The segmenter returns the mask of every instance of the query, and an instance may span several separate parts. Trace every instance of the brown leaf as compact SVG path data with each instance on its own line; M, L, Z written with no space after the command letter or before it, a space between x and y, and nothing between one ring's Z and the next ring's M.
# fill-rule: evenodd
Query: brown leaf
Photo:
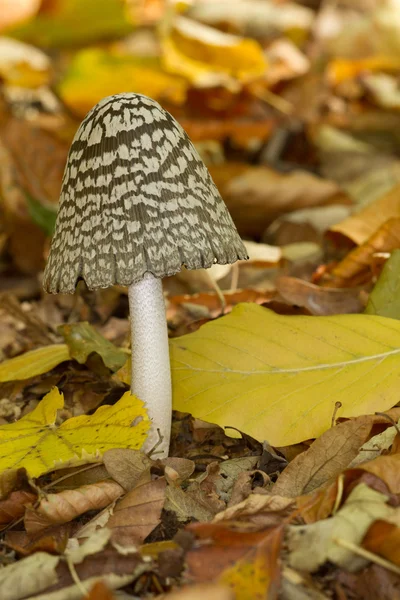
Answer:
M137 486L125 495L116 505L113 514L107 522L107 527L112 530L112 539L119 544L131 546L142 542L160 522L161 514L165 499L165 495L166 483L165 478L161 477L147 483Z
M215 523L223 521L242 523L253 528L263 529L281 524L283 519L287 517L292 512L295 507L295 502L293 499L275 495L267 495L254 493L250 495L247 499L226 509L215 516L213 522Z
M374 425L381 424L385 427L390 426L390 422L384 417L377 415L370 415L355 418L339 424L325 432L313 443L309 449L296 457L286 468L279 477L273 488L273 493L289 497L296 497L314 490L339 474L348 466L358 453L359 449L371 436ZM392 409L396 412L389 411L393 419L399 419L400 409Z
M123 489L118 483L111 481L103 481L98 483L85 486L72 490L66 490L57 494L48 494L46 498L42 500L36 509L31 508L26 511L25 518L25 526L28 533L36 533L52 525L66 523L74 519L80 515L90 510L100 510L116 500L120 496L124 493Z
M363 547L372 552L384 557L396 565L400 566L400 528L395 523L381 520L377 520L371 525L364 538L362 543Z
M94 584L89 593L85 596L84 600L116 600L114 595L106 584L102 581L99 581Z
M351 204L350 200L334 182L322 179L303 171L294 171L289 174L282 174L263 166L250 167L241 163L226 163L210 169L213 178L224 200L241 235L259 238L271 222L282 214L301 208L337 203Z
M365 243L385 222L392 218L397 219L400 214L400 184L391 189L388 193L370 204L360 211L330 228L330 232L342 234L358 245Z
M364 305L361 300L359 291L351 289L347 290L332 288L323 288L303 280L294 277L282 276L277 279L276 284L277 290L286 301L305 308L313 315L327 315L340 314L359 313L364 309Z
M9 497L5 500L0 501L0 526L7 524L23 516L27 506L34 503L37 497L37 494L30 491L21 490L12 492Z
M41 551L53 554L64 554L69 540L71 528L69 524L47 528L38 534L30 537L26 532L13 530L7 532L5 538L8 545L18 553L25 556Z
M370 278L373 264L373 255L377 252L389 252L400 247L400 218L391 218L380 226L365 243L354 249L333 269L332 274L340 280L339 283L342 287L347 282L363 282Z
M134 489L145 472L149 470L154 463L148 456L139 450L123 449L110 449L103 454L103 461L110 476L122 486L127 491Z
M198 582L204 582L212 580L227 584L235 590L238 598L251 597L257 599L267 598L276 599L280 577L280 570L278 562L284 530L280 527L271 528L266 531L249 532L237 531L226 523L210 524L199 523L188 526L187 530L193 533L196 537L197 542L186 556L190 580Z

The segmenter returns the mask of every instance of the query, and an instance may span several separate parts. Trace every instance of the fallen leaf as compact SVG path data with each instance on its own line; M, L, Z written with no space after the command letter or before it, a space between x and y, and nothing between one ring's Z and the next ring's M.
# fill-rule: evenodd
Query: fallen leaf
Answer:
M400 218L391 218L378 228L366 242L351 251L347 255L332 271L333 276L339 279L340 285L346 285L347 282L360 281L370 278L374 254L378 252L390 252L400 246Z
M38 552L33 555L12 564L4 568L0 572L0 588L2 591L2 600L17 600L38 594L53 585L57 584L58 578L56 570L61 558L42 552Z
M186 77L194 86L207 87L226 86L235 90L238 88L238 84L263 76L267 65L261 46L254 40L225 33L185 17L179 16L174 19L170 31L162 40L163 55L162 55L163 65L166 71Z
M36 493L27 491L19 490L21 491L13 491L7 499L0 501L0 526L7 524L22 517L25 513L26 507L36 501L37 495Z
M223 521L240 522L246 525L260 529L280 525L285 518L295 509L295 503L294 499L281 496L276 494L268 495L254 493L241 502L224 510L216 515L213 520L213 524Z
M398 219L400 216L400 185L396 185L386 194L370 204L357 213L347 218L330 228L330 232L339 233L345 236L358 245L365 243L370 238L374 235L378 228L390 219Z
M13 39L5 37L0 37L0 75L2 79L6 84L29 88L35 88L49 83L50 75L50 61L47 55L36 48Z
M281 316L255 305L245 304L235 307L231 314L205 325L195 333L171 340L170 345L173 388L173 405L176 410L192 413L198 418L223 426L232 426L259 440L267 439L272 446L284 446L319 436L330 427L336 402L342 402L337 416L348 417L388 409L398 402L398 360L400 341L400 324L395 320L367 315L341 315L329 317Z
M58 330L64 338L69 350L70 356L82 364L86 362L90 354L95 353L101 357L105 366L109 368L112 372L116 371L124 365L127 359L127 354L103 337L96 329L86 322L61 325Z
M100 581L95 583L89 592L85 597L84 600L116 600L116 598L109 588L103 581Z
M130 91L147 95L160 101L164 100L177 104L182 104L186 96L187 83L181 78L169 74L162 70L158 59L153 58L145 59L134 57L115 50L106 51L101 48L84 48L76 53L58 85L58 92L65 103L76 116L83 117L98 102L105 96Z
M390 427L390 420L383 415L362 416L340 423L323 433L318 439L314 441L310 448L293 459L279 477L273 488L273 493L289 497L294 497L309 493L336 477L347 467L358 454L361 447L371 437L374 427L380 424ZM396 420L400 417L400 409L394 409L389 416Z
M117 483L113 481L103 481L96 484L93 484L74 489L65 490L57 494L46 494L45 498L41 500L38 506L34 508L28 508L25 513L24 521L26 530L28 534L36 534L51 526L67 523L87 512L93 510L100 510L112 503L124 493L124 489Z
M210 506L201 501L201 499L185 492L179 485L169 485L166 490L166 497L164 509L173 512L176 516L177 520L184 523L195 519L198 521L209 521L214 517L215 513Z
M161 518L161 512L164 504L166 484L165 478L159 476L159 478L137 486L125 495L122 499L118 501L110 518L107 523L107 527L111 529L112 533L112 540L121 545L133 546L142 542L160 522Z
M280 570L278 560L283 537L283 528L277 527L264 531L246 532L236 530L227 523L209 524L199 523L188 526L187 530L195 535L197 543L186 555L189 579L200 583L212 580L216 582L225 584L234 589L237 600L249 600L253 598L276 598L280 579Z
M131 31L132 26L127 17L127 12L123 3L116 0L86 0L82 2L78 0L53 0L48 7L46 3L42 3L41 9L35 18L26 23L8 30L9 35L29 42L36 46L43 47L59 47L93 43L95 41L103 41L126 35Z
M149 471L154 462L144 453L140 451L127 448L114 448L106 451L103 456L103 461L109 475L123 487L127 491L134 489L145 471Z
M283 174L264 166L250 166L240 163L227 163L210 168L210 172L224 200L241 235L255 238L260 237L270 224L278 217L285 213L289 213L297 209L332 204L352 204L350 199L333 181L325 180L307 172L298 170L287 174Z
M116 446L120 447L137 448L141 447L146 437L149 427L149 421L142 402L127 391L114 406L102 406L92 415L74 417L66 421L58 428L55 425L57 410L63 408L63 395L54 387L43 399L34 410L15 423L0 426L1 453L0 458L0 471L24 466L31 477L36 477L50 470L66 466L98 461L104 451Z
M396 249L391 254L384 266L380 276L369 297L367 305L365 309L365 314L373 314L396 319L400 319L400 250Z
M286 301L306 308L312 315L328 315L357 313L362 312L363 304L360 298L359 290L349 289L324 288L298 278L285 276L281 276L276 281L276 286L279 293Z
M398 519L399 515L397 513L396 518L397 523L391 522L384 520L377 520L373 523L371 525L362 541L362 546L368 550L385 558L397 565L400 566L400 528L398 525L399 521Z
M327 561L351 571L355 571L366 565L366 559L355 555L352 551L341 546L336 540L344 540L359 545L370 525L377 519L383 519L395 510L388 506L386 496L369 488L364 484L359 484L349 495L342 508L336 513L334 517L304 526L290 526L288 533L289 565L293 568L308 572L314 572ZM309 552L311 547L314 552Z
M71 359L67 344L54 344L48 346L27 352L17 357L4 361L0 365L0 382L13 381L28 379L47 372L51 370L61 363Z

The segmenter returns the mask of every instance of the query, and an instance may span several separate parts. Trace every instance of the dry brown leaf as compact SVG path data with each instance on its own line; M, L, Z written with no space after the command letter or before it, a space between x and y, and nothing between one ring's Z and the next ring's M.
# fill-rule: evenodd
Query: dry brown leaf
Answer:
M242 236L260 237L271 222L282 214L301 208L331 204L351 204L349 197L332 181L324 180L304 171L294 171L289 174L283 174L263 166L250 167L241 163L228 163L215 167L210 167L210 172Z
M348 282L361 282L369 278L373 265L374 254L378 252L389 252L400 247L400 217L390 219L384 223L373 233L369 239L360 246L354 249L333 269L332 274L339 279L339 284L344 285Z
M121 449L116 448L106 451L103 456L103 461L109 474L116 481L127 491L131 490L136 487L139 481L143 476L145 472L150 473L150 466L155 463L145 454L139 450Z
M362 544L363 547L372 552L379 555L400 566L400 527L395 523L384 520L377 520L371 525L364 538Z
M44 258L45 232L32 221L27 202L27 196L39 202L57 203L67 154L67 146L42 129L29 123L12 118L7 120L1 130L0 149L0 179L1 205L7 230L8 242L8 249L16 266L24 273L34 273L43 268Z
M250 495L247 499L217 514L214 518L213 523L224 521L240 522L246 525L250 525L259 529L275 526L281 524L283 519L287 517L295 508L295 501L291 498L275 495L267 495L254 493Z
M111 481L105 481L93 484L72 490L66 490L57 494L48 494L46 498L42 500L36 509L32 508L28 509L25 514L25 523L26 531L31 534L36 533L50 526L69 522L85 512L92 510L99 510L113 502L124 493L123 489L118 483Z
M70 537L71 529L71 523L47 528L38 534L30 536L24 531L10 530L6 532L5 537L7 544L19 554L25 556L41 551L55 555L56 554L62 555L65 551Z
M370 473L378 477L384 482L391 493L396 494L400 494L400 454L394 454L392 455L380 456L373 460L362 464L356 468Z
M273 488L273 493L289 497L294 497L311 492L338 475L348 466L358 453L359 449L373 434L373 427L377 425L389 427L391 422L383 416L373 415L360 417L346 421L331 428L314 441L309 449L296 457L286 468L279 477ZM396 421L400 416L400 409L393 409L387 413Z
M166 482L165 478L161 477L149 482L139 485L126 494L115 506L113 514L107 522L107 527L111 529L113 541L121 545L131 546L142 543L143 541L160 522L161 514L165 499Z
M115 600L116 598L112 592L106 584L102 581L99 581L94 584L89 593L85 596L84 600Z
M330 232L342 234L358 245L362 244L368 240L377 230L381 226L390 219L395 218L400 218L400 185L397 185L382 197L367 206L359 212L351 216L330 228Z
M34 503L37 497L37 494L30 491L19 490L21 491L13 491L7 499L0 501L0 526L11 522L23 516L25 512L26 507Z
M347 290L332 288L323 288L311 283L295 277L281 276L276 281L277 290L284 300L298 306L305 307L312 315L325 315L359 313L364 309L364 305L361 300L359 291L351 289Z
M199 523L188 526L187 530L194 534L197 542L187 554L188 576L191 581L202 582L212 581L227 584L234 589L238 598L268 598L275 599L279 585L280 573L278 558L280 552L283 536L283 529L279 527L271 528L266 531L254 531L250 532L237 530L228 523L207 524Z

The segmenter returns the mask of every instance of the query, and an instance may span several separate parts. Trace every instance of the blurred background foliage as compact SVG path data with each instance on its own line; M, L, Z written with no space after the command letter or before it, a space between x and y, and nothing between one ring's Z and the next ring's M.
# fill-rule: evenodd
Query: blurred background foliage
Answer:
M23 298L40 293L40 280L54 223L62 175L69 146L76 129L87 111L104 96L129 90L155 98L179 120L201 152L242 235L253 244L254 264L264 266L264 275L242 282L241 288L266 289L265 267L291 264L283 273L310 280L334 287L347 287L374 279L377 251L388 251L388 236L396 239L400 139L399 114L400 34L400 0L307 0L301 1L273 0L0 0L0 291L11 291ZM392 191L392 200L383 200L372 228L367 226L368 216L346 219ZM393 223L370 251L362 247L378 226L389 220ZM353 246L361 246L361 255L343 265L340 260Z

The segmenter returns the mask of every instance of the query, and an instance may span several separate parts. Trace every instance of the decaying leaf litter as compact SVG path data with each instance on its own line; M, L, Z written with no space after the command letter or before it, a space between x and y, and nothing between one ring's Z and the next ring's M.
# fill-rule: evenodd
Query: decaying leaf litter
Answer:
M399 345L399 174L398 149L399 5L397 0L339 3L258 1L174 3L77 0L33 1L21 6L1 0L0 5L0 272L0 510L1 542L0 597L5 599L155 597L197 598L204 594L217 598L397 598L400 586L398 378ZM150 425L143 403L129 394L131 379L127 288L117 286L92 292L81 281L74 295L45 296L41 284L69 145L82 118L104 96L130 91L154 98L181 123L205 161L245 244L250 261L179 273L163 280L169 336L174 410L169 458L140 451Z

